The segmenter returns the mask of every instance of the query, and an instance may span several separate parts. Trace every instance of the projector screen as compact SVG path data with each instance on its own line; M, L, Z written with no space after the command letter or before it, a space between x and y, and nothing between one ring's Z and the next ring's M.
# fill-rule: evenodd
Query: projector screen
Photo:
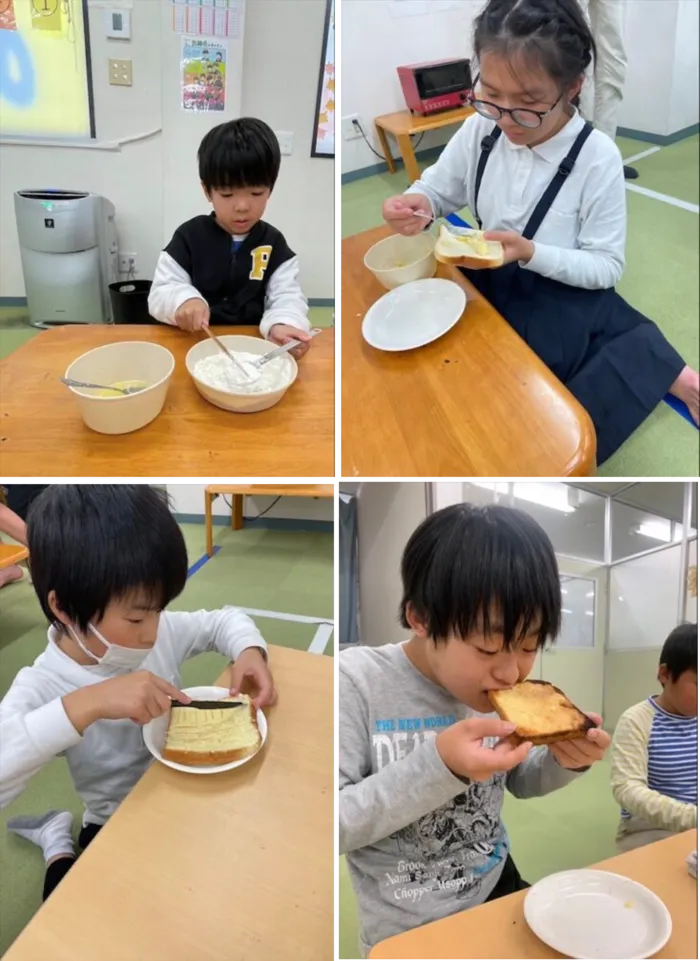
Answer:
M87 9L87 0L0 0L0 137L28 139L87 139L95 136L90 67Z

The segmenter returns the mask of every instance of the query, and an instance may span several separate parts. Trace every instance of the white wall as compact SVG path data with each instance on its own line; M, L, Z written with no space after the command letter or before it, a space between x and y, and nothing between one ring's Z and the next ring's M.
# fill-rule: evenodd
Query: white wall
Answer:
M374 116L406 108L395 69L397 65L453 57L471 56L472 21L483 6L483 0L452 0L448 3L432 0L416 5L422 15L399 17L392 14L401 5L393 0L342 0L342 116L358 114L367 135L375 149L382 153L372 126ZM628 72L619 125L664 136L698 122L698 0L626 0L625 37L628 59ZM369 166L378 162L363 140L341 141L343 173ZM446 143L456 126L425 134L419 149Z
M700 6L697 0L679 0L674 61L669 126L671 131L681 130L698 122L699 76L699 48L700 24L699 20Z
M362 483L357 496L359 567L360 643L375 646L406 639L407 633L398 622L398 608L401 597L400 560L404 547L412 532L426 516L425 484L416 483Z
M664 550L630 560L610 568L610 602L609 645L610 649L654 648L660 646L668 634L678 622L681 546L675 545Z
M334 518L334 504L331 498L316 499L310 498L283 497L274 507L265 513L266 518L309 520L332 522ZM182 484L167 484L167 491L171 498L173 511L178 514L189 514L204 515L204 485ZM244 517L254 517L267 509L273 500L270 496L263 497L246 497L244 503ZM230 518L231 510L221 496L214 501L212 514ZM230 504L232 498L226 497Z
M12 197L16 189L41 186L90 190L105 194L115 205L121 251L136 252L139 277L151 277L160 251L179 222L209 209L199 188L195 158L199 141L208 127L241 114L258 115L276 129L294 132L294 154L283 158L280 178L265 217L281 229L300 258L303 288L310 298L333 297L333 160L310 158L316 91L321 56L325 0L247 0L244 42L229 40L227 111L224 115L196 116L180 110L178 102L179 37L170 28L170 6L166 0L135 0L132 11L132 42L126 43L103 38L103 10L92 0L90 31L98 140L111 141L134 136L162 127L163 133L115 152L59 147L0 145L0 296L16 297L24 295ZM110 55L133 59L134 86L130 88L109 86L106 61Z

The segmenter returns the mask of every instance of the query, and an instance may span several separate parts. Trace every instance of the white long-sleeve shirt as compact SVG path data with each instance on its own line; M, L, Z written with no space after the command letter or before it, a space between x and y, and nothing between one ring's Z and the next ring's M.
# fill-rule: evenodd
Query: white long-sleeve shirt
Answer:
M142 726L130 720L99 720L78 733L66 714L62 698L77 690L109 679L99 666L82 666L64 653L56 643L58 635L54 628L49 628L47 647L31 666L21 669L0 704L0 810L21 794L30 778L56 756L65 756L77 792L85 804L83 823L104 824L154 760L143 742ZM251 619L239 609L228 607L219 610L190 613L162 613L156 641L141 667L181 688L180 667L184 661L202 652L218 651L234 662L246 648L256 647L266 650L265 642Z
M268 339L271 328L277 324L285 324L308 332L311 326L308 316L308 302L299 284L299 261L296 255L277 268L269 278L265 296L265 309L259 328L262 336ZM158 321L176 326L175 315L178 308L189 299L196 298L208 302L193 284L190 275L169 253L162 251L159 257L148 300L149 312ZM233 237L239 242L245 237Z
M534 238L534 255L524 268L573 286L589 289L612 288L619 280L625 267L626 199L622 159L616 144L601 131L594 130L585 143L571 172L550 208ZM534 209L584 125L584 119L576 112L564 128L546 142L532 148L514 144L502 133L490 154L479 191L477 206L484 230L514 231L522 233ZM465 121L438 159L407 192L421 193L430 200L435 217L442 217L468 206L473 212L476 175L482 140L494 127L494 122L475 113Z

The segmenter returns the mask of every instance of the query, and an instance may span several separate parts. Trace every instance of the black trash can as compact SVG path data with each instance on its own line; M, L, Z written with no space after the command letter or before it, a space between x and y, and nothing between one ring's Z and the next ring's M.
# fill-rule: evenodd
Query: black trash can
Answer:
M158 323L149 315L148 306L148 297L152 284L150 280L131 280L109 284L109 290L114 324L145 324Z

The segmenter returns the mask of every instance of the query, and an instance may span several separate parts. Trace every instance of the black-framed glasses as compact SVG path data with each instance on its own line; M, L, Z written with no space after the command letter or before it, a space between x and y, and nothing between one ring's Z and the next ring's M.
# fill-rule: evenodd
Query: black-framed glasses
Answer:
M542 112L521 108L509 109L490 102L474 98L473 93L481 74L477 74L472 86L472 91L468 98L468 103L482 116L495 121L500 120L504 115L508 115L516 124L525 128L533 129L539 127L542 123L544 118L551 113L562 99L563 92L548 110Z

